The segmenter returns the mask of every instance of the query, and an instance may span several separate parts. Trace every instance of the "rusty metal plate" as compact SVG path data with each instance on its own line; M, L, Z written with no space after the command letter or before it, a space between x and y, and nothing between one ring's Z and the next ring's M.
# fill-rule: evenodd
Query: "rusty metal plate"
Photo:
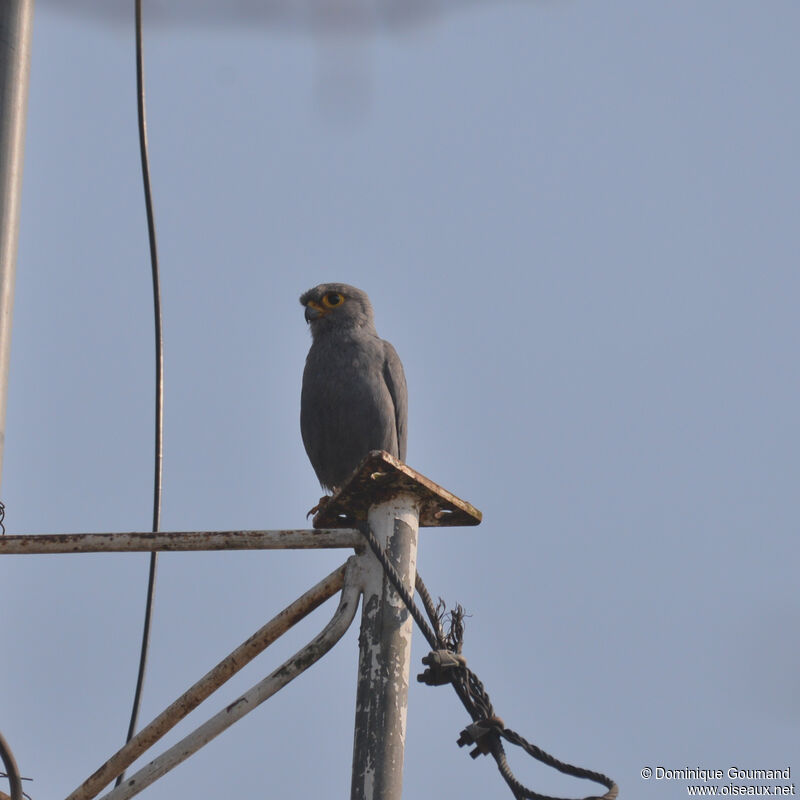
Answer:
M412 493L420 500L419 527L474 526L482 521L482 513L472 505L462 500L384 451L372 451L365 458L346 484L323 504L313 519L313 528L350 528L355 521L366 519L369 508L377 503L385 501L400 493Z

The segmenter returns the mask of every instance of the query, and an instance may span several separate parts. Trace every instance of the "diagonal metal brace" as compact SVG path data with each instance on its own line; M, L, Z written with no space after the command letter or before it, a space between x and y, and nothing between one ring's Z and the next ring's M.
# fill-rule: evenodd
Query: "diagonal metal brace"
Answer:
M228 706L110 792L103 796L102 800L125 800L134 796L183 761L270 697L326 654L341 638L349 627L355 615L362 589L361 583L356 577L358 557L351 557L347 563L344 584L339 605L333 617L320 634L272 673Z
M342 597L335 615L320 635L269 676L181 741L105 796L117 800L133 796L187 758L318 660L341 638L353 619L358 603L360 583L354 579L356 557L351 557L348 561L321 581L261 628L176 700L107 761L80 786L68 796L67 800L90 800L206 698L293 625L343 588Z

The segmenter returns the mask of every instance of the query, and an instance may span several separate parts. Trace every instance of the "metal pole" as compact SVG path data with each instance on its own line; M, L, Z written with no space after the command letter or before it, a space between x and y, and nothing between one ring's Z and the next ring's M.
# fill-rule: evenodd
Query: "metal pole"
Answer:
M0 536L0 555L59 554L109 552L172 551L254 550L332 548L363 548L364 540L360 532L351 529L313 530L294 530L238 531L176 532L143 533L41 534Z
M9 365L15 271L17 257L25 130L32 31L33 0L1 0L0 5L0 479L2 472Z
M402 601L387 579L380 564L370 550L361 557L365 570L356 710L351 800L401 800L411 646L412 620ZM411 592L415 581L418 525L419 519L418 501L412 494L400 494L391 500L371 507L368 518L373 533L392 560Z

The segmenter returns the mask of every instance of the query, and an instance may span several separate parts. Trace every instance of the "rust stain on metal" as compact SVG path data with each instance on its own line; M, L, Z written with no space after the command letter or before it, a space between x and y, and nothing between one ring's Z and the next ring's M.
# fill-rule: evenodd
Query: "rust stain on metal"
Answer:
M240 697L226 707L226 712L229 713L238 706L242 703L246 703L247 702L244 697Z
M370 507L388 500L401 493L410 493L416 496L419 502L419 527L473 526L481 523L482 513L472 505L456 496L384 451L372 451L365 458L346 484L328 500L312 520L315 529L352 527L355 521L365 520Z

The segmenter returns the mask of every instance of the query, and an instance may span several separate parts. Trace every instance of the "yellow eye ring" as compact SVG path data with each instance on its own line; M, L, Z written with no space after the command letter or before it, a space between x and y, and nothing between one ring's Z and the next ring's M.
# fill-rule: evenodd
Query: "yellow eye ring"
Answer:
M341 293L335 292L327 292L322 298L322 304L325 308L330 309L334 308L342 304L345 298Z

